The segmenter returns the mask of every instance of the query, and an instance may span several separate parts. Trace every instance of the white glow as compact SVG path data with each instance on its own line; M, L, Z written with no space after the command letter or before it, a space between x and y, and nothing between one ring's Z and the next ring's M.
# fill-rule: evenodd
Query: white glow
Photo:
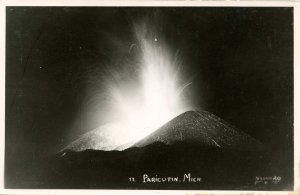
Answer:
M109 104L111 108L110 114L112 118L116 119L118 123L126 129L126 133L117 133L113 129L110 136L114 136L114 142L118 144L115 146L127 144L124 142L133 143L145 137L156 130L174 117L188 110L188 107L182 99L182 92L184 88L180 74L180 65L177 60L177 55L171 55L165 45L155 37L149 36L149 29L145 29L145 26L136 26L136 35L138 42L138 48L140 52L139 59L139 66L133 71L118 72L117 70L110 70L114 77L114 79L107 77L105 83L109 96ZM133 77L136 73L139 77ZM125 63L122 67L127 67Z

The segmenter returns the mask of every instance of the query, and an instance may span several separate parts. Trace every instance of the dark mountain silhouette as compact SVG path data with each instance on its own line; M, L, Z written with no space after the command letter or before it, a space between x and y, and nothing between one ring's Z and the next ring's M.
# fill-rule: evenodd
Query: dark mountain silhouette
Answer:
M26 171L19 175L13 188L83 189L169 189L214 190L287 190L292 188L292 181L285 178L294 178L284 170L275 167L280 167L269 152L265 151L256 151L234 150L224 148L204 146L196 143L180 142L175 142L168 145L161 142L157 142L143 147L135 147L120 151L87 150L79 152L66 150L48 158L42 159L37 163L33 165L29 165L30 169L22 169ZM143 178L146 173L150 177L177 177L182 180L184 174L190 174L193 176L202 178L202 182L182 182L174 183L144 182ZM258 176L279 176L284 179L280 183L276 184L269 183L268 185L261 183L256 184L254 179ZM129 177L134 177L136 182L130 182Z
M262 144L250 136L235 128L211 113L203 111L190 111L180 115L128 149L121 151L85 150L80 152L68 149L62 151L50 157L42 159L34 164L24 165L23 171L19 174L15 184L10 184L15 188L22 188L95 189L168 189L213 190L288 190L292 189L291 173L277 167L283 166L273 159L272 151L262 150ZM146 174L150 177L177 177L181 182L148 182L143 179ZM256 183L256 176L279 176L284 179L279 183ZM201 178L201 182L183 182L183 177L186 173L194 177ZM281 158L285 158L285 154L281 153ZM129 180L134 177L134 182Z

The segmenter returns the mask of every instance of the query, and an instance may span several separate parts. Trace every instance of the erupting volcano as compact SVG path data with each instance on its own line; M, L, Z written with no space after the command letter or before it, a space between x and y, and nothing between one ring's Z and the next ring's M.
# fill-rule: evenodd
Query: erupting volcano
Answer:
M255 148L261 145L255 139L233 127L221 119L212 114L202 111L192 111L192 103L185 94L185 90L191 83L186 82L182 74L182 68L178 54L172 55L165 43L157 38L155 34L145 24L134 25L134 31L136 36L137 44L132 44L129 51L136 47L139 55L136 56L138 64L131 72L127 70L133 67L126 64L122 64L122 69L113 69L107 71L111 74L103 75L104 79L105 90L97 93L105 93L109 100L108 104L110 111L106 114L112 116L112 121L84 134L65 148L76 151L82 151L87 149L102 150L108 151L113 150L122 150L132 147L142 147L160 141L167 144L177 141L195 142L210 146L230 148ZM99 99L100 102L104 100Z

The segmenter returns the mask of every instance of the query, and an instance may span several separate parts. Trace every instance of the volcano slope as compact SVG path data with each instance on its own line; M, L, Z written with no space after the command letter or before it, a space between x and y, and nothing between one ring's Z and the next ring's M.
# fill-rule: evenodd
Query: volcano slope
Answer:
M206 111L188 111L176 117L153 133L137 143L133 146L141 147L146 146L152 143L161 142L167 144L171 144L175 142L185 141L186 142L198 144L204 146L217 147L229 149L240 150L258 150L263 148L261 143L245 133L235 128L220 118Z
M109 123L107 124L102 126L84 134L64 148L63 150L80 151L89 150L87 149L96 150L110 151L113 150L121 150L126 148L133 144L133 143L130 142L130 138L127 133L125 128L122 128L122 125L117 123ZM120 137L124 139L115 140L115 138L117 134L119 138Z
M235 128L216 116L206 111L189 111L174 118L156 131L127 149L122 151L87 150L81 151L64 150L49 158L43 159L31 167L35 169L28 169L28 174L24 173L24 178L20 177L19 186L14 187L26 188L101 189L183 189L206 190L288 190L292 185L291 175L288 175L272 157L268 151L264 150L260 142L243 132ZM263 184L254 182L257 176L274 176L276 175L286 178L277 184ZM152 177L178 177L180 182L149 182L144 179L145 175ZM182 181L184 174L189 174L193 177L202 178L199 182ZM31 178L31 182L21 185L25 178ZM134 176L134 181L130 180Z

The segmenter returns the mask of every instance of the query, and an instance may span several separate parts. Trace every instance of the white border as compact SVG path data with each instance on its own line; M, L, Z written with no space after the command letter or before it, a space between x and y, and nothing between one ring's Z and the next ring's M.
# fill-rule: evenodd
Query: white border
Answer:
M273 194L280 195L285 194L289 195L294 194L300 194L300 187L299 183L300 175L300 150L298 140L299 140L300 132L298 132L300 125L300 101L300 63L300 9L299 2L293 1L240 1L218 0L211 1L207 0L199 1L186 1L182 0L174 1L162 1L158 0L154 1L147 1L149 0L139 1L113 0L109 1L105 0L27 0L0 0L0 84L0 112L0 153L1 157L0 162L0 194L99 194L99 192L106 194L118 194L122 193L131 194L209 194L242 194L253 195L257 194L262 195ZM221 6L226 7L294 7L294 162L295 176L294 191L243 191L198 191L190 190L186 191L178 190L100 190L15 190L3 189L4 185L4 154L5 132L5 6L76 6L80 7L91 6L145 6L154 6L167 7L172 6L187 7L191 6L196 7L217 7Z

